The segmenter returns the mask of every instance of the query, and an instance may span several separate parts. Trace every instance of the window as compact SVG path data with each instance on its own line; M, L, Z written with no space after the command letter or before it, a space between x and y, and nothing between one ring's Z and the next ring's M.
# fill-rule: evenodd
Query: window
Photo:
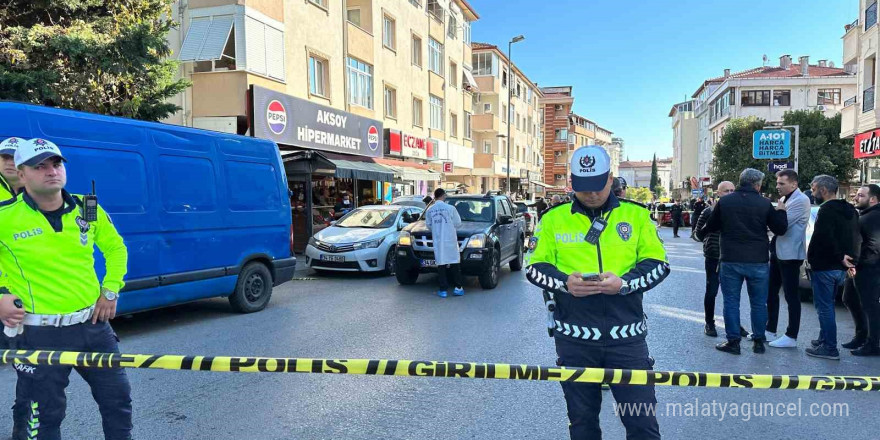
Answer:
M433 18L442 23L444 20L445 15L445 11L442 7L437 0L428 0L427 5L427 11Z
M429 128L437 130L444 130L444 118L443 99L430 94L430 113Z
M754 90L752 91L741 91L741 106L770 106L770 90Z
M354 58L349 58L348 64L349 88L350 92L349 103L371 109L373 108L373 102L372 87L373 83L372 72L372 66Z
M471 113L467 112L464 112L464 138L467 139L471 139L472 137L471 117Z
M483 106L483 113L491 113L492 109L492 107L491 103L484 103Z
M508 107L506 104L501 106L503 111L501 117L502 115L502 122L506 123L508 119Z
M470 46L471 44L471 27L470 22L466 21L462 23L463 31L463 39L464 43Z
M204 72L236 70L236 55L234 18L230 15L199 17L193 18L181 49L179 57L180 61L194 61L194 72Z
M494 53L488 52L474 54L472 57L472 61L474 66L472 73L476 76L493 76L497 75L498 59Z
M790 90L775 90L773 93L773 106L790 106Z
M326 0L309 0L309 2L310 2L321 7L326 9L327 7Z
M865 11L865 29L866 31L872 27L877 23L878 17L878 5L876 1L875 1L867 7Z
M458 137L458 119L456 114L454 113L450 113L450 136L453 137Z
M247 62L248 70L281 80L285 78L284 47L284 36L282 31L252 17L248 16L245 23L246 31L245 39L247 50Z
M555 140L560 142L567 141L568 139L568 130L566 129L555 129Z
M396 102L396 90L386 85L384 92L385 116L387 117L396 119L397 115Z
M502 72L502 87L507 87L508 78L508 74L507 70L503 71Z
M327 61L310 54L308 62L309 86L310 94L324 97L328 97L326 84L327 80Z
M450 78L449 83L451 87L456 88L457 88L458 80L457 81L458 75L457 64L453 62L450 62L449 74Z
M422 100L417 98L413 98L412 111L413 115L413 125L419 127L423 127L423 120L422 116L423 112L423 105Z
M486 154L491 154L492 152L492 146L491 141L487 140L484 140L483 145L483 153Z
M841 89L820 89L818 92L818 105L839 105L841 102Z
M429 37L429 70L442 76L443 72L444 59L443 54L443 45L436 40Z
M454 15L450 14L448 18L447 29L447 34L450 40L456 40L457 30L457 21Z
M420 37L413 35L412 38L412 64L421 67L422 65L422 41Z
M409 0L410 3L414 6L418 8L421 8L421 0Z
M358 8L352 8L347 10L347 20L352 23L361 28L361 10Z
M394 50L396 49L396 23L394 19L388 16L383 16L383 45L388 48Z

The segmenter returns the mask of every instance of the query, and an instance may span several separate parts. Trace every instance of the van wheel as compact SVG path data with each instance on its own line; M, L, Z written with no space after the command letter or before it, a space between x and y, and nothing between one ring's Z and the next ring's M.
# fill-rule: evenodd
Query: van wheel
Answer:
M241 313L251 313L259 311L265 308L269 301L272 293L273 283L272 277L270 271L264 264L257 262L252 262L245 265L239 275L234 292L229 297L230 304L235 311Z
M515 255L515 259L510 262L511 271L521 271L523 267L524 249L524 240L521 236L518 241L517 250Z
M412 285L416 283L420 274L417 268L416 270L396 270L395 276L400 285Z
M484 273L480 274L478 278L481 288L488 290L493 289L497 286L499 280L500 270L500 250L496 249L493 249L492 256L492 262L490 268Z

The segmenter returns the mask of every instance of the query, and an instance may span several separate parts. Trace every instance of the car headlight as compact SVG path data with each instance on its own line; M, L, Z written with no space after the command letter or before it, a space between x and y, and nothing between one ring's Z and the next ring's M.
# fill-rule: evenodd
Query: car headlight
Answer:
M310 245L314 247L317 247L317 241L314 237L310 237L308 241L308 245Z
M359 250L371 248L377 248L383 242L385 237L383 237L378 239L366 241L358 242L353 245L354 250Z
M486 241L486 234L475 234L470 237L467 244L466 248L484 248Z
M398 246L410 246L412 245L412 241L411 234L408 232L401 232L398 239Z

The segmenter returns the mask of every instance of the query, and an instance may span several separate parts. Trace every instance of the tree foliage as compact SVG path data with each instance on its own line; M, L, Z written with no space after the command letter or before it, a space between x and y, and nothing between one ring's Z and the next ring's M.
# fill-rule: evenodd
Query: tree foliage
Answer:
M657 186L659 183L659 177L657 163L656 152L653 157L652 164L650 180L649 184L649 188L651 191L655 191Z
M0 99L13 100L147 120L159 120L180 109L167 100L190 86L188 81L175 79L179 63L169 58L171 52L167 42L167 32L177 24L170 20L172 0L7 0L0 7Z
M653 198L652 192L648 188L640 187L634 187L627 190L627 198L641 203L646 203L650 202Z
M841 118L839 114L829 118L819 111L800 110L784 113L783 125L800 125L799 166L799 184L802 190L808 188L811 180L817 175L826 174L836 177L841 182L849 182L858 166L858 162L853 158L851 141L840 139L840 130ZM766 192L775 193L775 175L768 173L769 160L752 158L753 133L764 128L768 124L762 119L752 117L731 120L726 126L720 142L715 147L713 163L710 173L715 183L728 180L738 184L739 174L746 168L753 168L766 173L762 188ZM794 136L792 136L792 155L790 160L794 161Z

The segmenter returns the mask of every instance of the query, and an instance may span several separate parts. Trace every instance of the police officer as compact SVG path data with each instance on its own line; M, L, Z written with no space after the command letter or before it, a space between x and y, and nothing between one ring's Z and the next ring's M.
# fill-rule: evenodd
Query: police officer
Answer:
M648 370L652 367L645 338L647 331L641 296L666 278L669 272L665 250L645 207L635 202L617 198L611 192L610 158L602 147L580 147L571 157L571 181L575 193L571 203L561 205L546 211L536 233L537 245L527 271L529 281L543 289L555 303L551 324L560 366L591 367ZM602 398L599 384L562 382L562 388L566 399L572 439L601 439L599 416ZM654 415L641 414L620 414L629 439L660 439L658 423ZM653 386L610 385L617 403L656 404Z
M79 196L72 195L65 190L66 180L65 160L58 146L41 138L20 144L15 154L15 164L25 189L19 197L0 204L0 281L9 293L0 295L0 319L6 327L20 327L24 331L15 338L20 349L118 353L117 337L108 323L116 314L116 301L127 266L127 250L105 210L95 205L96 221L88 221L92 211ZM18 400L28 402L27 438L55 440L61 438L60 427L66 408L65 390L69 382L70 366L30 366L15 364L20 384ZM77 368L77 372L89 384L102 416L105 439L129 439L132 427L131 390L125 371L121 369L93 369ZM100 284L94 268L93 248L96 244L106 260L106 274ZM16 307L15 300L20 300L24 308Z
M5 201L15 196L23 187L18 177L18 173L14 161L14 155L18 145L28 141L21 138L15 137L11 137L0 142L0 201Z

